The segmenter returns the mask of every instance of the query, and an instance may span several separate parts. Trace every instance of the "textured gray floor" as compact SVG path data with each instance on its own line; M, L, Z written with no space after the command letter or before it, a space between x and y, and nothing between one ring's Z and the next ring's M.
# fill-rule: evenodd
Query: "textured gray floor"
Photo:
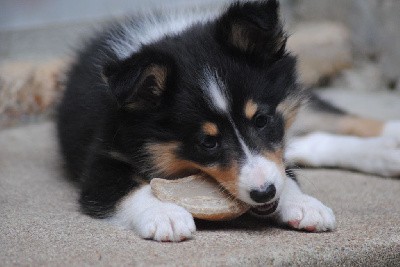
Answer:
M314 234L281 229L247 217L232 222L214 223L197 222L198 230L193 240L177 244L146 241L140 239L131 232L115 228L101 221L92 219L79 213L76 202L77 192L73 186L64 180L54 136L54 125L50 122L6 130L0 132L0 266L23 265L73 266L90 265L113 266L130 265L188 265L192 266L229 265L274 265L381 266L400 266L400 180L373 176L337 170L328 170L318 169L301 171L300 180L305 191L319 198L336 212L338 229L331 233ZM347 98L348 103L359 103L359 111L365 106L359 100L361 96L368 103L374 103L374 108L366 111L384 117L399 117L399 104L392 108L386 103L400 103L399 97L384 95L354 95ZM331 98L340 99L341 92L328 92Z

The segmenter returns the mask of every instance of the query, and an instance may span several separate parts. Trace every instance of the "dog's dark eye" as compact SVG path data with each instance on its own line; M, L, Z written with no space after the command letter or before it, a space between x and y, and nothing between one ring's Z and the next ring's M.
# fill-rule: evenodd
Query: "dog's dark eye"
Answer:
M202 141L201 144L204 148L210 150L210 149L214 149L218 147L218 142L217 137L211 136L205 136Z
M261 128L265 127L265 126L268 122L270 118L268 116L262 115L257 115L254 119L254 123L256 127Z

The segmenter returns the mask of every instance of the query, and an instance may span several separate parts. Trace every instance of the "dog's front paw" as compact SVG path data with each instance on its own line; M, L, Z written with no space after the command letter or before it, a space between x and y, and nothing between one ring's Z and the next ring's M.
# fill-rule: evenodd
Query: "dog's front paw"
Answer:
M288 225L296 229L303 230L311 232L318 232L334 230L336 226L336 222L335 217L333 211L318 200L308 195L303 194L290 199L282 200L278 214L280 222L284 224Z
M170 203L161 203L161 204L151 207L140 214L135 223L134 228L141 237L147 239L152 239L158 241L166 241L179 242L191 238L196 229L193 217L190 213L180 206Z

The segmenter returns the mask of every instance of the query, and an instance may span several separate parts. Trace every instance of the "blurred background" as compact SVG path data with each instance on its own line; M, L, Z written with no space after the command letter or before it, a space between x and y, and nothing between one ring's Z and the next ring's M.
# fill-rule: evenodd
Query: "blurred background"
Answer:
M283 17L290 36L288 46L299 58L299 72L304 83L308 87L319 88L320 93L333 99L338 103L352 106L357 113L369 112L374 116L385 118L400 117L400 0L281 0ZM45 120L53 117L55 106L63 89L64 70L72 56L75 48L80 46L82 40L107 22L150 9L183 8L198 6L216 8L232 1L225 0L68 0L0 0L0 129L27 123ZM380 115L375 115L371 110L377 100L381 108Z

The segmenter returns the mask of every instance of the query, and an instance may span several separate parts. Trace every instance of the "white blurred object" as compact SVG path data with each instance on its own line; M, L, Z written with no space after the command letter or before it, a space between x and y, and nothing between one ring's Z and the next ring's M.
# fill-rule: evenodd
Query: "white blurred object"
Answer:
M345 70L333 81L333 86L336 87L349 88L347 89L362 91L374 91L381 90L385 88L382 71L377 63L364 62L360 64L356 64L354 68Z

